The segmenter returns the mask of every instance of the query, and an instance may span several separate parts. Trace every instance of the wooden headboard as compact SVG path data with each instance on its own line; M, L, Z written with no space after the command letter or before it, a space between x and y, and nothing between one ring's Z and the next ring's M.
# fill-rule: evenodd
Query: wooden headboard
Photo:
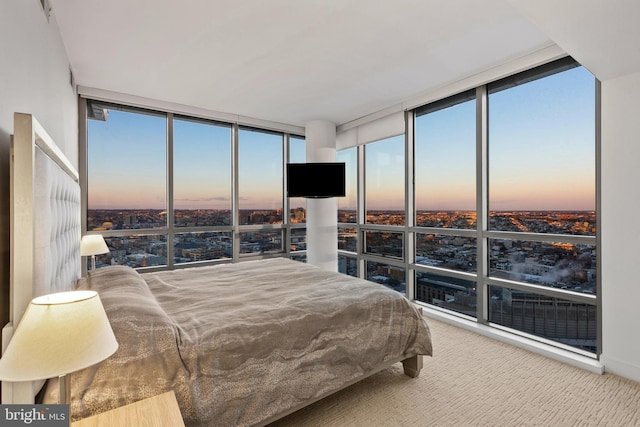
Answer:
M6 348L15 328L22 317L29 303L34 297L50 293L74 289L75 284L81 273L81 260L79 248L81 233L81 212L79 178L77 171L34 117L30 114L14 113L14 133L11 144L11 163L10 182L11 204L10 302L9 323L2 329L2 351ZM2 403L32 403L39 386L35 383L10 383L2 382Z

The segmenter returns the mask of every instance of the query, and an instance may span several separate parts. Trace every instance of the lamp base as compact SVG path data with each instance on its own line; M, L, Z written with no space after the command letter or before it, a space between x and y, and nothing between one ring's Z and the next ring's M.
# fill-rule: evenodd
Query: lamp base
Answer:
M60 375L58 378L59 391L58 392L58 404L70 404L70 396L71 390L70 381L70 377L66 375Z

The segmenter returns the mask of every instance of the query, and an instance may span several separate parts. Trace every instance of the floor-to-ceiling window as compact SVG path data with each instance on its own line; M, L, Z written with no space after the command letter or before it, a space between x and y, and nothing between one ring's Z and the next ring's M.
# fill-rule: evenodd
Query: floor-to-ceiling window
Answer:
M305 200L286 200L284 192L284 170L287 157L304 162L305 140L300 136L162 112L91 100L83 100L86 113L86 136L81 143L87 159L82 159L86 182L86 233L103 234L110 250L107 254L97 256L97 267L118 264L140 268L147 267L164 268L256 256L293 256L303 261L306 248ZM282 215L289 202L292 207L290 215Z
M415 299L474 317L477 309L476 276L477 262L476 207L476 98L475 89L417 109L414 113L415 187Z
M595 79L587 70L568 60L558 62L488 85L488 146L487 165L488 230L484 233L486 245L488 310L486 320L533 335L590 351L596 351L597 342L596 147L595 118Z
M368 255L365 259L365 278L385 285L400 292L405 292L406 281L404 233L403 229L406 221L405 204L405 138L401 135L370 143L365 146L364 177L365 225L360 235L362 242L362 253ZM385 225L384 229L378 229L374 225ZM389 226L399 228L394 231Z
M183 117L174 117L173 124L173 221L175 229L173 241L173 258L175 264L228 258L232 256L232 234L228 229L232 223L231 210L232 131L229 125Z
M556 61L408 111L406 142L410 160L402 171L404 179L398 179L395 170L402 162L404 144L392 144L396 137L341 151L337 155L359 159L359 176L365 177L358 190L364 201L358 205L365 213L341 211L339 218L339 255L345 259L344 270L349 264L359 266L358 276L381 282L438 310L588 355L599 353L598 321L597 166L598 156L597 115L598 81L570 57ZM357 218L351 225L347 218Z
M416 227L415 246L415 298L432 305L474 318L479 322L515 330L533 337L593 353L597 352L597 314L596 175L596 79L570 58L560 60L414 110Z
M90 103L88 107L87 138L87 230L103 233L111 253L97 256L96 261L98 266L113 263L123 263L135 267L167 264L167 133L167 115L162 113L116 106L110 108L98 103Z
M239 161L238 174L239 196L238 200L240 225L250 225L256 227L244 227L240 232L240 254L272 252L281 252L283 248L283 229L279 227L265 228L261 225L268 225L283 224L283 134L240 128L238 141Z

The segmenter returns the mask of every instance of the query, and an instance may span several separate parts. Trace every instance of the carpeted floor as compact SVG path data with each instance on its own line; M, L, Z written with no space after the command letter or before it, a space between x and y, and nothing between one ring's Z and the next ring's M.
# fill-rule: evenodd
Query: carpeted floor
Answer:
M434 357L424 357L424 367L419 378L412 379L402 374L402 364L396 365L274 423L269 427L304 426L341 427L352 426L640 426L640 384L611 374L597 375L429 318L434 344Z

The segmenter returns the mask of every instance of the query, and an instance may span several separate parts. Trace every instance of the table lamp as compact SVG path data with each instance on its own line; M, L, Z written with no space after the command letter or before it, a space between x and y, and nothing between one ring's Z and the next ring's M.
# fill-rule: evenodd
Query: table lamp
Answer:
M80 245L81 256L91 256L92 262L92 266L91 270L95 270L95 255L108 253L109 250L104 239L102 235L96 234L94 235L86 235L82 237Z
M13 336L0 360L0 380L13 382L32 381L59 377L59 403L70 404L70 389L66 375L75 371L88 367L106 359L117 350L118 345L98 294L94 291L70 291L41 296L31 301L15 331Z

